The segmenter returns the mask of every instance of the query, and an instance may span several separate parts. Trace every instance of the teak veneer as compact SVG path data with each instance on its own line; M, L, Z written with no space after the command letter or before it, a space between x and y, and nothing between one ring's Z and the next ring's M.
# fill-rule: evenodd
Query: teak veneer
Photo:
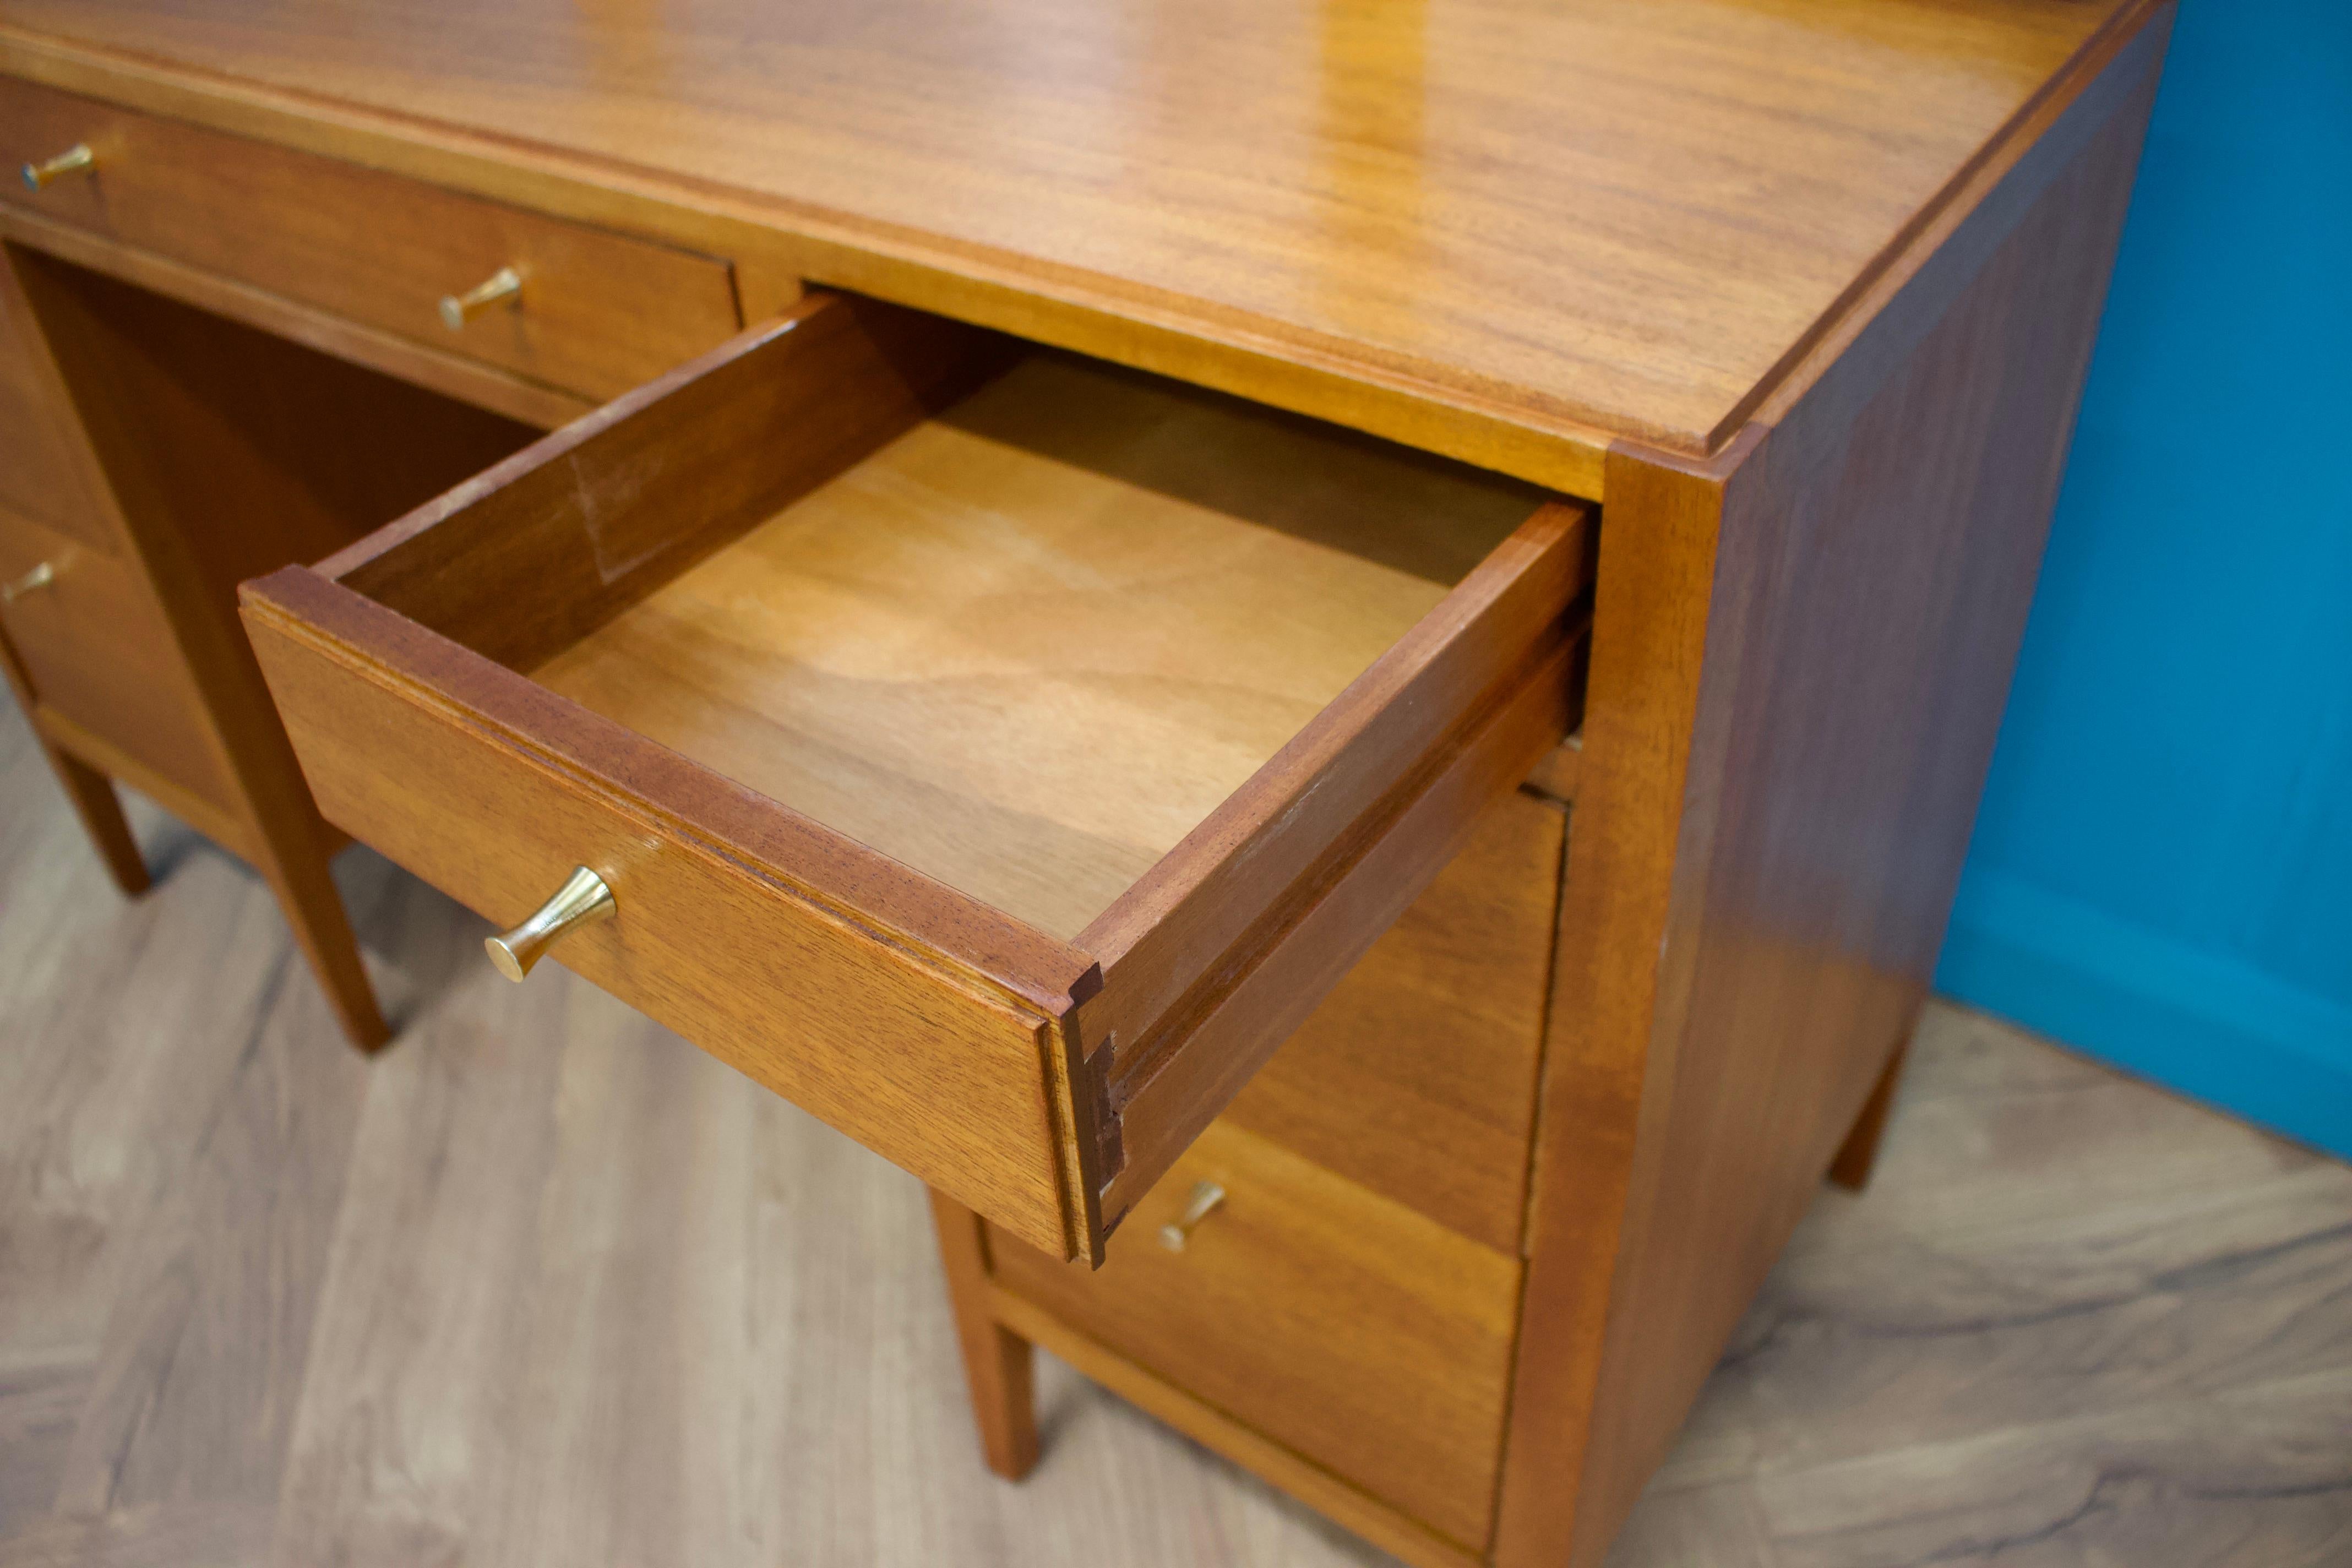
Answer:
M538 682L1065 942L1074 941L1542 505L1540 494L1396 448L1349 440L1216 397L1052 356L1028 361L761 523L530 671Z
M103 177L70 181L42 192L37 209L45 219L314 307L342 320L411 337L439 331L438 301L512 266L522 275L523 308L487 310L445 336L451 352L589 398L605 398L632 388L731 335L740 323L727 263L457 194L444 188L217 132L0 76L0 117L25 146L89 145Z
M50 583L0 609L5 669L100 852L126 890L146 876L107 781L131 781L268 874L355 1038L383 1034L324 866L349 833L499 922L520 921L584 865L612 902L551 954L927 1182L985 1462L1016 1479L1038 1458L1029 1356L1037 1344L1416 1565L1596 1568L1747 1303L1822 1180L1865 1182L1951 900L2022 626L2170 21L2151 0L1700 0L1527 7L1475 0L1317 11L994 4L325 7L310 0L0 0L0 122L34 161L87 142L95 164L0 201L0 568ZM434 305L509 266L524 282L451 332Z

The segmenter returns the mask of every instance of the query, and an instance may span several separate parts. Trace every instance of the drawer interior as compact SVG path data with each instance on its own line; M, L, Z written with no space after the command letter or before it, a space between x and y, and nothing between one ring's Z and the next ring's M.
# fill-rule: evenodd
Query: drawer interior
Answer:
M247 614L290 732L329 818L502 921L527 912L529 888L604 854L623 913L560 955L982 1211L1047 1247L1099 1258L1107 1232L1463 843L1475 819L1573 724L1592 539L1586 510L1522 484L1263 407L866 300L813 296L793 312L580 420L322 563L247 584ZM754 901L726 952L682 933L735 894L691 890L711 878ZM740 964L792 950L796 967L756 975L793 992L785 1013L751 1003ZM976 1131L974 1102L941 1103L955 1076L1022 1124ZM1003 1065L982 1068L948 1024L993 1041ZM942 1125L1002 1171L942 1152ZM380 738L418 725L404 752Z
M914 868L1066 941L1085 929L1425 614L1540 502L1517 487L1167 383L1054 353L1029 354L850 469L793 500L531 668L539 682Z
M687 493L667 500L620 545L604 524L606 507L641 505L635 464L590 475L574 493L581 526L551 538L562 580L588 572L626 580L594 613L522 626L548 564L533 552L467 552L475 580L461 598L444 595L437 530L413 536L348 580L357 588L635 731L1060 939L1073 939L1230 796L1544 502L1535 487L1221 395L939 321L866 307L872 319L913 331L941 374L922 402L878 410L860 459L807 488L789 438L754 446L779 482L711 528ZM906 374L903 353L867 367L877 376ZM484 595L515 616L485 616Z

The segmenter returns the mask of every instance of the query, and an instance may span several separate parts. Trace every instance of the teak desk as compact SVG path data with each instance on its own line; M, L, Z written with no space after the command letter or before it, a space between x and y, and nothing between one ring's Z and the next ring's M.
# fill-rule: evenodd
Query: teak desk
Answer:
M1015 1478L1036 1458L1028 1360L1036 1343L1414 1563L1596 1564L1820 1180L1862 1181L1944 925L2027 607L2168 26L2169 8L2124 0L1668 0L1641 6L771 4L331 6L298 0L0 0L0 126L28 179L2 204L0 546L9 672L103 852L128 887L142 874L105 781L141 785L270 874L358 1039L382 1033L323 866L343 831L503 923L502 967L553 956L929 1183L987 1462Z

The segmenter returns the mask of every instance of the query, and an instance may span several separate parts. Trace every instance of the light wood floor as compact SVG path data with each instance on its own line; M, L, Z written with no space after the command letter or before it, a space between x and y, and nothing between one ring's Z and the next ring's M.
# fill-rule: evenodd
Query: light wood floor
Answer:
M162 886L135 904L110 892L12 709L0 722L0 1565L1337 1565L1384 1559L1053 1363L1042 1371L1047 1458L1025 1486L998 1484L979 1467L918 1185L559 970L510 987L479 958L478 921L360 849L339 870L404 1037L373 1063L347 1050L257 879L150 809L136 817ZM1825 1190L1613 1561L1615 1568L1957 1564L2293 1565L2352 1563L2352 1173L1965 1014L1937 1009L1925 1026L1874 1187L1860 1199Z

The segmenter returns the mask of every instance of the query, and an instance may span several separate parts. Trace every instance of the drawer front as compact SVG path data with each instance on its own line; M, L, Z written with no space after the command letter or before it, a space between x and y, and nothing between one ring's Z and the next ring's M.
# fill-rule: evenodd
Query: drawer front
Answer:
M110 552L119 549L110 526L88 489L85 475L71 447L68 413L47 377L46 350L12 268L0 260L0 505L70 534L80 543Z
M687 778L691 766L587 716L587 746L557 753L522 741L551 718L501 672L444 668L438 691L395 679L359 648L375 630L425 666L459 650L409 645L415 629L337 619L336 605L287 602L308 623L299 629L247 614L248 629L321 814L386 857L503 926L520 923L582 863L595 868L615 891L618 917L566 937L559 955L566 966L982 1214L1036 1216L1032 1240L1062 1247L1062 1136L1046 1093L1049 1031L1043 1011L929 968L853 911L826 908L788 874L794 846L771 838L724 781ZM717 840L683 826L665 805L693 799L700 826L721 828ZM268 580L300 592L299 568Z
M1487 808L1467 845L1239 1094L1223 1119L1276 1140L1322 1165L1501 1252L1519 1249L1567 818L1559 805L1519 792Z
M1225 1121L1217 1121L1129 1215L1130 1235L1099 1271L1077 1270L1002 1236L992 1238L992 1261L1000 1286L1475 1552L1488 1539L1499 1456L1520 1271L1517 1258L1475 1243ZM1171 1251L1157 1239L1204 1181L1223 1188L1223 1201L1194 1226L1182 1251Z
M37 193L15 187L8 198L43 216L594 398L609 398L723 341L740 326L730 267L722 261L504 205L401 177L0 78L0 115L11 160L39 160L81 143L94 152L93 170L62 175ZM483 307L455 331L443 325L439 304L512 267L523 279L516 298Z
M226 810L238 800L214 741L196 689L152 596L130 564L0 507L0 579L14 583L44 563L51 570L48 583L0 605L0 622L27 674L37 702L106 739L171 780Z

